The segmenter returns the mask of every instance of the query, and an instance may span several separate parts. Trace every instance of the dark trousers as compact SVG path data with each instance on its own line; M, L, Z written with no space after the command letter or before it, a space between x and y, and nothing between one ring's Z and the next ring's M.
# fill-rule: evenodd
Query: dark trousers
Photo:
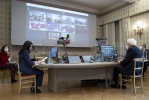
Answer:
M2 66L0 66L0 70L5 69L9 69L11 72L11 80L14 80L15 79L15 75L18 69L18 67L16 63L8 63Z
M32 72L32 74L36 74L36 87L41 87L42 85L43 78L44 72L38 69L33 69Z
M118 84L119 78L119 74L121 73L120 70L121 67L116 67L115 69L114 67L113 76L113 81L116 83L114 84ZM126 77L122 76L123 79L126 79L124 78ZM125 82L122 83L125 84Z
M145 72L147 69L148 64L149 66L149 62L144 62L143 74L143 77Z

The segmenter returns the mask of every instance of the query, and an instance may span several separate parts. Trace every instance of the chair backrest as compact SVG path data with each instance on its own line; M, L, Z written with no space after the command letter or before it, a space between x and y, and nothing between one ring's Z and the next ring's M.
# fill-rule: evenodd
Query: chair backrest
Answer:
M15 53L12 57L11 61L15 62L18 61L18 55L16 54Z
M21 77L20 66L19 65L19 61L17 63L18 67L18 71L19 79Z
M19 78L21 74L20 70L19 61L19 56L18 55L14 55L16 56L14 60L18 66L18 70Z
M140 71L140 75L142 76L143 74L144 62L144 58L135 58L134 61L134 76L136 76L136 71ZM136 66L137 62L143 64L141 66L137 66L137 64Z

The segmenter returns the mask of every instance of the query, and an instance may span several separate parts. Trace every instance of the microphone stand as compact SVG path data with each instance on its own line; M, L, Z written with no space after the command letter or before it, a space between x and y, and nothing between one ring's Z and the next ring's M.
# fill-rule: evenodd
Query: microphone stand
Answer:
M36 50L35 53L41 56L42 58L43 56L43 55L38 53Z
M64 46L65 54L63 55L65 60L65 63L67 63L67 58L66 47L66 43L62 46Z

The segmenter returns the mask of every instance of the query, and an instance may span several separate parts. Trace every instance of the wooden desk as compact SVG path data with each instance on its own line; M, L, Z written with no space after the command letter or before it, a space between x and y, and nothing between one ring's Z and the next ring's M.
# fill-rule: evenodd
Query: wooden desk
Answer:
M113 73L113 68L120 65L118 64L120 63L114 62L97 62L93 63L87 63L71 64L51 64L37 65L33 66L35 67L39 67L48 68L48 85L49 89L55 92L57 92L57 82L73 80L78 80L95 79L106 79L106 84L105 84L107 89L108 87L108 81L107 81L108 79L112 79Z

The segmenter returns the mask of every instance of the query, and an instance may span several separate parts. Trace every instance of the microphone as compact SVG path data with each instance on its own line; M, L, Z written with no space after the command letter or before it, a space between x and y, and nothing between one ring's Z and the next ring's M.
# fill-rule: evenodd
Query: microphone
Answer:
M38 53L36 50L35 53L43 57L43 55Z

